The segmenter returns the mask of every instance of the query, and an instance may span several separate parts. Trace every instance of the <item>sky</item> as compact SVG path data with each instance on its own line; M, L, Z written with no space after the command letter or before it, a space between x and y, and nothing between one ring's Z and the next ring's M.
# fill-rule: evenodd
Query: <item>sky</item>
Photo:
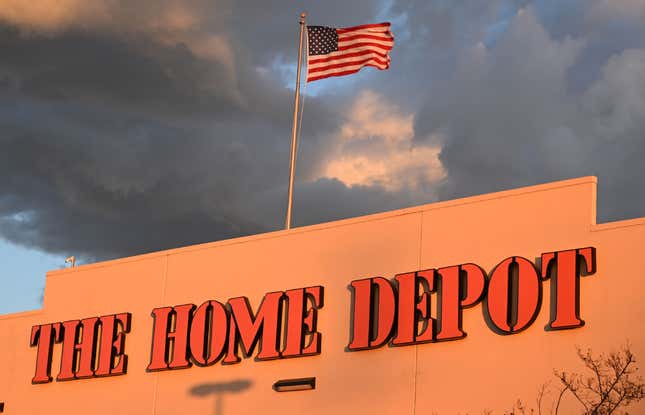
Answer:
M645 2L641 0L363 0L347 1L225 0L32 0L0 1L0 254L0 313L40 308L45 272L64 266L64 259L71 254L84 263L281 229L284 222L300 11L307 11L309 24L342 27L390 20L395 39L390 70L365 69L356 75L315 82L306 86L295 190L293 224L299 226L592 174L599 178L598 222L645 217Z

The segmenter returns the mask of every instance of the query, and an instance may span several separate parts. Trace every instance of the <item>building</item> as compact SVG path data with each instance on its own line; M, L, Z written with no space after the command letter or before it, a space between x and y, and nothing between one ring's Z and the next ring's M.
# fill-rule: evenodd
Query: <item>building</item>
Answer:
M629 342L637 359L645 359L643 280L645 276L645 218L596 225L596 178L586 177L333 222L171 250L48 272L42 310L0 316L0 398L6 414L406 414L505 413L518 398L533 406L540 386L547 381L557 388L553 369L582 371L575 347L592 348L595 353L607 353ZM564 396L561 413L575 413L575 399ZM645 401L630 407L632 413L645 413Z

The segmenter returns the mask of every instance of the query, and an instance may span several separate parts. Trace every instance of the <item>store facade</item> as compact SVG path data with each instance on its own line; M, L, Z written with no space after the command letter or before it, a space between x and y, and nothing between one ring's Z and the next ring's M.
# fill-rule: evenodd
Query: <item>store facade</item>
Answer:
M645 339L639 317L645 313L641 292L645 275L645 218L596 225L596 178L586 177L299 228L188 247L48 272L42 310L0 316L0 399L7 414L359 414L504 413L518 398L532 405L541 385L548 381L557 388L553 370L582 370L575 346L606 354L628 343L636 358L645 359ZM564 399L563 408L576 409L574 400ZM645 404L630 407L633 413L645 412Z

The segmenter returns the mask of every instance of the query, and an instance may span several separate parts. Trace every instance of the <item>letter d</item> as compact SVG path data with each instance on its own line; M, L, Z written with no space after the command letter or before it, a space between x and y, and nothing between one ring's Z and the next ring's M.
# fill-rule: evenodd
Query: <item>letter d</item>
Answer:
M352 335L348 349L352 351L377 348L387 343L392 334L395 315L396 303L395 291L390 282L380 277L352 281L351 285L353 304L351 322L351 331Z

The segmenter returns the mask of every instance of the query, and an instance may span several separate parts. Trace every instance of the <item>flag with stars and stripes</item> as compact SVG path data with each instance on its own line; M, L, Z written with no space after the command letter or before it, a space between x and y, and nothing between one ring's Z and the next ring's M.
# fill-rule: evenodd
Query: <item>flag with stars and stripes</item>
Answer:
M390 60L389 52L393 47L394 39L390 29L390 23L378 23L345 28L336 28L321 26L307 26L308 43L307 82L313 81L329 77L348 75L357 72L365 66L371 66L383 70L389 68Z

